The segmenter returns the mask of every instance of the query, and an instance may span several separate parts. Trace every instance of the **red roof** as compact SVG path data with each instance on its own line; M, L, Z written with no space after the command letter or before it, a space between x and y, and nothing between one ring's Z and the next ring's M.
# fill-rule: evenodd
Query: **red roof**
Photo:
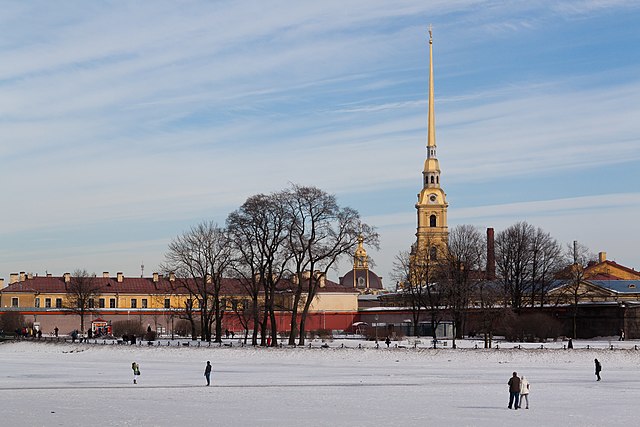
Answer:
M101 293L146 294L189 294L183 284L193 283L193 279L178 279L171 281L164 277L160 278L155 283L152 278L123 277L121 282L114 278L95 277L95 282L99 287ZM0 291L15 293L23 292L28 293L66 293L66 285L63 277L43 276L34 276L23 281L11 284ZM221 287L221 293L228 295L243 295L247 292L239 279L224 278ZM320 293L333 292L355 292L352 288L346 287L326 279L325 286L319 289ZM283 280L278 288L283 291L292 287L291 282Z

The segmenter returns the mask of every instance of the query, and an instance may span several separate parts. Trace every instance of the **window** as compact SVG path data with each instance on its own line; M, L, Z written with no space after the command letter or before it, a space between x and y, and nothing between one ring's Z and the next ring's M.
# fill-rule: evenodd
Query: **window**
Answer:
M110 301L110 306L108 307L112 308L116 308L116 300L115 298L111 298Z
M34 305L34 307L39 308L40 308L40 298L35 298Z
M148 300L146 299L142 299L141 302L141 307L144 308L148 308Z
M436 227L437 222L437 218L436 215L431 215L430 218L430 227Z
M432 174L431 179L431 184L435 183L434 182L434 177Z
M45 298L45 308L51 308L51 298Z
M137 308L137 299L133 298L132 297L130 307L133 308Z
M62 308L62 298L56 298L55 303L55 307L58 308Z
M169 298L165 298L164 301L164 308L170 308L170 305L171 303Z
M19 301L18 297L12 297L12 303L12 307L18 307L19 305Z
M105 299L103 298L99 298L99 308L105 308Z
M88 301L88 308L93 308L95 307L95 303L93 298L89 298Z

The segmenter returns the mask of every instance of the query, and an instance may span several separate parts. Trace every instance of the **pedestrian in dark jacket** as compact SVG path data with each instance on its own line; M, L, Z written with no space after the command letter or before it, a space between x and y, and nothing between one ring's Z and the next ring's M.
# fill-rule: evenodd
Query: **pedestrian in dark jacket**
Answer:
M510 395L509 400L508 408L512 410L512 407L517 410L519 406L519 400L521 388L521 383L520 379L517 374L517 372L513 372L512 376L508 382Z
M209 386L210 384L210 378L212 367L210 363L210 361L207 361L206 367L204 373L207 383L206 385Z
M600 373L602 369L601 365L597 358L595 360L594 358L595 366L595 374L597 378L597 382L601 380Z

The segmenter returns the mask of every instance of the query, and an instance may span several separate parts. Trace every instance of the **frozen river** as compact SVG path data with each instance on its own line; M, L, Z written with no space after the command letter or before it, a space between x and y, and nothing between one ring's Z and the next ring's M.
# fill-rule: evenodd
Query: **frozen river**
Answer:
M141 426L212 425L239 426L503 426L576 426L637 425L640 414L640 350L633 350L633 343L626 343L628 349L587 349L580 345L575 350L551 349L514 349L512 345L490 350L459 349L337 348L267 349L263 348L108 346L80 344L18 342L0 344L2 426ZM507 382L513 371L524 374L531 383L531 410L507 410L508 395ZM203 373L207 359L213 364L212 386L206 388ZM595 382L593 361L596 357L603 363L602 382ZM132 384L132 361L139 362L141 373L138 385Z

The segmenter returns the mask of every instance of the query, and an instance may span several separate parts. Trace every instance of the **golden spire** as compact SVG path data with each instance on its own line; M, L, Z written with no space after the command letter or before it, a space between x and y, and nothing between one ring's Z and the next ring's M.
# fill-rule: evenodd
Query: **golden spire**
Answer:
M427 147L435 147L436 143L435 140L435 124L434 101L434 83L433 60L433 53L432 46L433 42L432 35L432 27L430 23L428 31L429 33L429 84L428 107L428 136Z
M368 256L366 251L363 246L363 240L364 242L363 236L359 233L358 240L358 247L355 252L354 257L354 269L360 269L358 268L367 269L368 267Z

